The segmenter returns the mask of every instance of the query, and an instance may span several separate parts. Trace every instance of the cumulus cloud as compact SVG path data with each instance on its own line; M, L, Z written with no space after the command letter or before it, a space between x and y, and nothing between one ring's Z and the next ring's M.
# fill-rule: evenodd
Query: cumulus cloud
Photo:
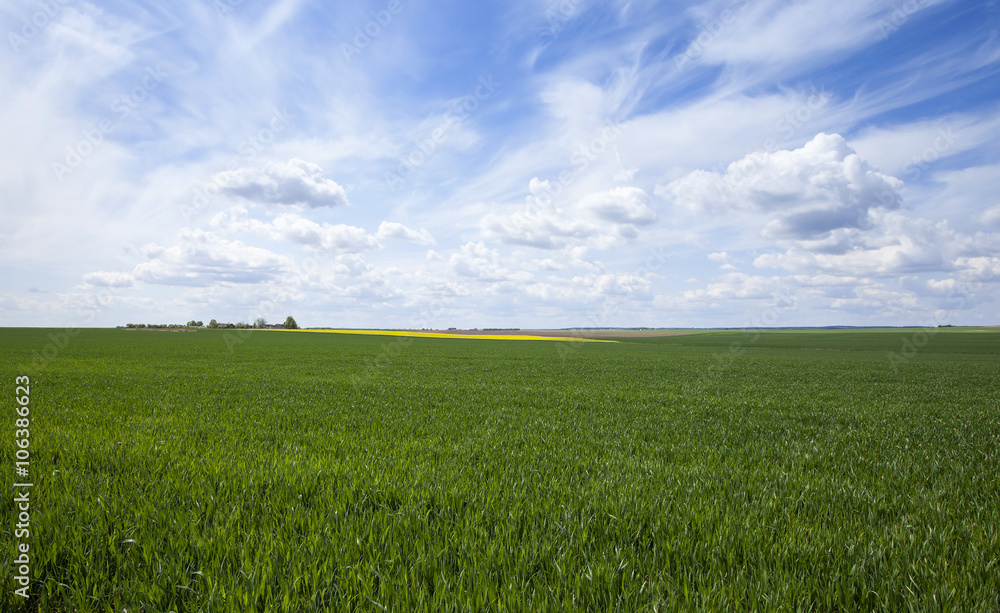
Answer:
M831 240L815 243L808 241L790 242L784 252L759 255L753 264L760 268L782 268L793 272L810 274L821 273L848 275L889 275L930 271L953 270L952 259L964 251L977 251L978 247L973 240L952 230L946 222L933 222L922 219L910 219L897 212L884 212L874 215L874 226L871 230L845 229L832 234Z
M731 262L732 256L725 251L708 253L708 259L720 263L720 268L724 270L736 270L736 266Z
M454 271L459 275L486 281L501 281L507 279L510 273L501 266L499 252L494 249L489 249L482 241L469 242L462 246L459 252L452 255L449 261Z
M570 304L592 303L597 300L606 299L639 300L648 299L652 284L648 278L632 273L601 272L590 274L576 275L571 278L552 276L543 281L538 281L524 285L524 291L529 295L548 302L560 302ZM600 317L603 311L595 310L592 317Z
M764 299L771 298L784 291L783 282L780 277L766 277L733 272L725 274L702 289L688 290L683 293L684 300L694 303L724 301L738 299Z
M295 205L303 204L311 208L345 206L349 203L344 188L332 180L325 178L322 169L317 165L294 157L288 162L272 162L261 169L251 168L242 168L217 174L213 180L223 193L244 198L251 201L268 204Z
M852 288L851 295L832 299L829 303L830 309L841 310L878 311L885 315L893 315L900 312L920 308L920 297L913 292L894 289L881 284L872 284L870 285L860 285Z
M417 231L409 228L401 223L394 222L382 221L376 234L377 238L386 239L393 239L407 241L422 245L434 245L436 242L432 235L425 229Z
M131 287L135 284L131 273L120 272L105 272L99 271L84 274L83 279L89 285L118 288Z
M566 206L557 206L549 192L549 182L536 179L529 181L529 194L524 205L513 207L502 213L492 213L482 217L481 228L487 238L510 244L519 244L538 248L553 249L584 243L601 248L613 247L623 240L632 240L638 236L640 228L654 222L657 214L649 205L649 198L644 190L634 187L618 187L607 191L592 193Z
M343 224L335 224L319 223L298 215L290 213L277 216L269 223L250 217L246 208L237 206L216 215L211 222L212 227L227 232L245 232L265 236L273 240L285 240L317 249L339 253L356 253L380 247L378 239L362 228Z
M624 296L632 298L640 298L648 294L651 286L649 279L632 273L605 273L598 275L589 275L576 277L572 280L574 285L591 288L595 294L602 296Z
M179 244L166 247L155 244L147 245L142 251L150 261L135 266L131 276L135 279L149 283L171 285L206 286L221 282L240 283L255 283L272 279L288 267L289 259L264 249L247 245L239 241L229 241L212 233L199 230L187 230L181 232Z
M965 233L952 227L947 221L918 218L900 209L902 181L873 169L839 135L819 134L801 149L751 155L730 164L724 172L695 171L656 189L655 193L696 215L720 217L751 224L771 244L756 253L752 264L759 269L782 269L798 275L821 275L870 281L874 277L893 277L940 272L955 273L963 270L962 260L995 254L1000 247L1000 237L989 231L999 214L993 207L982 212L978 218L986 232ZM720 251L707 256L728 271L736 270L729 253Z
M696 214L725 215L736 210L764 214L769 219L762 231L763 237L807 240L824 238L837 229L872 227L872 211L897 209L901 201L899 192L903 184L899 179L880 173L863 160L840 135L820 133L802 148L749 155L729 165L724 173L699 170L655 189L656 194Z
M1000 230L1000 204L998 204L985 210L980 216L980 220L983 225L989 228Z
M274 219L270 226L277 235L285 239L315 248L343 253L354 253L379 247L377 239L362 228L343 224L320 224L308 219L294 215L283 215Z
M259 234L274 237L274 233L269 224L255 218L250 217L249 212L244 206L234 206L227 211L219 212L211 219L210 223L211 227L224 232L243 232Z
M577 205L580 210L591 212L597 217L606 221L622 225L646 225L653 222L656 216L654 211L648 205L648 196L643 190L633 187L620 187L604 192L590 195L582 199Z
M531 193L527 198L525 205L512 208L502 213L489 213L481 219L481 228L487 238L510 244L517 244L540 248L552 249L564 245L572 238L583 238L590 235L591 231L587 224L569 214L569 211L554 206L550 199L543 195L538 183L547 184L533 179L529 186Z
M959 269L961 277L966 281L977 282L993 280L994 281L1000 279L1000 257L989 255L984 256L968 257L960 257L955 260L955 266Z

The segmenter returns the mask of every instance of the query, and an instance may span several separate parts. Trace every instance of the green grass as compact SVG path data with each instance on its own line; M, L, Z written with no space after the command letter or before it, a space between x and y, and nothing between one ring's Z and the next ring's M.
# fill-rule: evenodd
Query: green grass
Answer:
M631 338L608 337L624 341L684 346L721 347L728 348L733 342L748 349L798 349L885 352L901 352L906 342L914 343L925 358L930 354L944 353L965 354L979 353L1000 354L1000 329L938 328L898 328L894 329L848 330L717 331L675 336L655 336Z
M997 611L1000 607L1000 334L947 329L935 334L911 358L888 360L916 330L738 333L634 339L618 344L387 338L260 331L233 345L221 330L187 333L84 330L50 360L30 366L52 330L0 330L0 377L13 395L16 374L32 377L32 600L12 595L12 554L1 559L8 583L0 599L2 611L413 611L916 610ZM3 444L4 466L13 465L13 409ZM4 552L14 552L13 521L0 524ZM0 501L3 518L15 517L11 495ZM14 471L2 469L2 485L10 492Z

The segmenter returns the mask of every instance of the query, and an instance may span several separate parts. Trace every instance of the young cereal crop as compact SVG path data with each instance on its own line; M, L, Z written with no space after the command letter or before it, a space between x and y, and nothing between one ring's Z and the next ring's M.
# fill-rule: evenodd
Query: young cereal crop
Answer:
M901 332L725 333L580 345L562 352L557 342L416 338L386 360L383 337L258 331L235 346L213 329L184 334L85 329L52 359L32 362L50 330L0 330L0 372L12 393L15 375L32 376L32 581L28 600L12 593L14 498L2 498L3 611L670 611L674 610L841 611L997 611L1000 607L1000 400L1000 334L942 331L905 362L886 358L899 349ZM15 446L4 436L2 485L11 492Z

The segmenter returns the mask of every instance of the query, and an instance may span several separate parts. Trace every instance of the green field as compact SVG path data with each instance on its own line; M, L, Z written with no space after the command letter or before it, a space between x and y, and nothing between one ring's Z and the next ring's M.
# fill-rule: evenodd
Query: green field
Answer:
M426 339L258 331L234 342L232 332L83 331L70 340L51 330L0 329L0 370L8 400L1 477L6 492L14 486L15 375L30 375L31 598L14 595L15 505L10 494L1 501L4 582L0 611L668 611L672 610L999 611L1000 595L1000 336L995 329L910 330L722 332L599 343Z

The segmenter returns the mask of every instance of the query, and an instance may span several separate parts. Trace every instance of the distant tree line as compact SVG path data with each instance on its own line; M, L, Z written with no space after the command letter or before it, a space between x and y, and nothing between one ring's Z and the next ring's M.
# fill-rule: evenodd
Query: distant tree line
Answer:
M125 328L142 329L178 329L196 327L203 327L203 323L199 321L192 321L185 324L158 324L130 323L126 324Z
M211 319L207 327L213 329L249 329L255 327L250 324L242 322L236 323L218 322L214 319Z
M206 328L215 329L299 329L298 325L292 316L288 316L283 324L268 324L263 317L259 318L252 324L245 323L241 322L237 323L220 323L215 319L211 319ZM206 327L202 321L191 320L184 324L141 324L130 323L126 324L125 328L144 329L165 329L198 328Z

